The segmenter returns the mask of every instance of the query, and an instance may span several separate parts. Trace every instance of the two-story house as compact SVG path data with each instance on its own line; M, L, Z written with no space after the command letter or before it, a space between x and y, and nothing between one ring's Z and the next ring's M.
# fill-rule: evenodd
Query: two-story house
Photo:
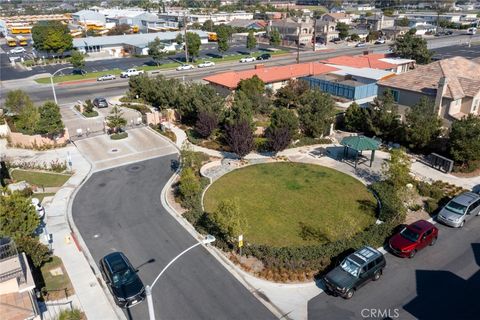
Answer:
M410 108L415 106L419 102L422 97L428 97L435 103L435 107L440 117L444 120L444 124L448 126L454 119L460 119L469 114L480 115L480 58L469 60L463 57L458 56L438 61L425 65L417 66L414 70L383 80L378 83L378 94L380 95L387 90L391 90L395 100L400 106Z

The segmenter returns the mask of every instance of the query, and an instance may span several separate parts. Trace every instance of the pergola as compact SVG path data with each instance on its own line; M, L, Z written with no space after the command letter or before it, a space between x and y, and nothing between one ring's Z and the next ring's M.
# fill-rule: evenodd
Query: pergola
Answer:
M368 137L362 136L350 136L342 139L343 140L339 143L344 146L344 157L348 157L348 149L356 150L355 157L355 168L357 167L358 159L358 153L362 154L363 151L371 151L370 164L371 168L374 158L375 154L375 150L379 149L380 142L374 139Z

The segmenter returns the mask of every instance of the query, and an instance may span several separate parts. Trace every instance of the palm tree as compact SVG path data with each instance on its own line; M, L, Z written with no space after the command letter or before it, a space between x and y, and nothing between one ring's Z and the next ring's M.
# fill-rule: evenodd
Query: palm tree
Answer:
M111 111L109 116L107 116L107 126L110 128L111 132L116 133L120 131L127 123L127 120L123 117L123 113L118 106L114 106Z

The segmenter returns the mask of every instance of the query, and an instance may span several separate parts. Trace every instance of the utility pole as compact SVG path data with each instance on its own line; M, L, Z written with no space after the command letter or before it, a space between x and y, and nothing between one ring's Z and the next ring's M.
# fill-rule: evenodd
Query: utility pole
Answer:
M297 50L296 63L299 64L300 62L300 42L301 28L302 30L301 26L301 22L298 27L297 45Z
M187 28L186 17L185 12L183 17L184 27L184 40L185 46L184 44L185 58L185 63L187 63L189 62L188 55L188 51L187 34Z
M316 29L317 19L315 15L315 12L313 17L314 19L313 37L313 50L315 53L316 49Z

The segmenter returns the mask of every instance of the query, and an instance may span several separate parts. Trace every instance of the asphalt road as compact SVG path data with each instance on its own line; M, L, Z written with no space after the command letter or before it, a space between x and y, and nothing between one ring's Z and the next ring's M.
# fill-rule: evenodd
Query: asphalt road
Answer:
M475 217L461 229L454 229L441 225L437 225L440 231L438 240L435 246L426 248L418 253L414 259L403 259L387 254L387 266L380 281L368 283L357 292L351 300L321 294L308 302L308 313L309 319L345 320L350 319L435 319L456 319L460 320L479 319L478 296L478 290L480 286L480 232L480 217Z
M139 267L139 275L145 284L151 284L156 276L164 266L180 252L196 242L191 235L162 207L159 194L172 173L170 166L177 156L167 156L95 173L79 191L73 202L73 218L95 261L113 251L123 251L135 267ZM157 319L227 319L231 320L258 319L276 319L271 313L213 257L200 246L186 254L171 267L157 283L153 290L153 298ZM144 302L126 311L127 318L143 320L148 318L147 304ZM145 263L151 259L155 259L154 263Z

